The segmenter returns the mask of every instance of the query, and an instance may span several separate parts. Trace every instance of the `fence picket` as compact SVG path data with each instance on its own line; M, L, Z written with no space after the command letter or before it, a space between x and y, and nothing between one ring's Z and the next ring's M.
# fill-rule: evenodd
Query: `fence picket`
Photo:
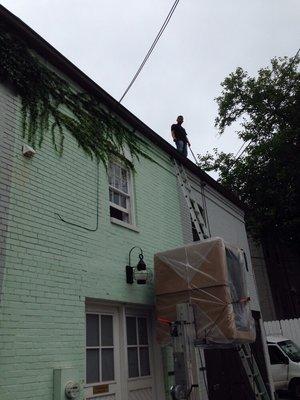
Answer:
M264 323L265 328L267 336L268 335L281 335L287 338L293 340L293 341L300 346L300 318L298 319L283 320L277 321L268 321Z

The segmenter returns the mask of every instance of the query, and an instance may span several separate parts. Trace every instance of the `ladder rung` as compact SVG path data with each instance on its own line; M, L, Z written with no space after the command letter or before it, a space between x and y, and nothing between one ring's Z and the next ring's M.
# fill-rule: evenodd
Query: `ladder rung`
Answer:
M177 177L187 204L188 205L191 217L200 240L205 239L209 237L205 221L202 215L197 202L198 201L193 195L192 188L190 184L188 176L183 166L177 162L174 158L173 160Z

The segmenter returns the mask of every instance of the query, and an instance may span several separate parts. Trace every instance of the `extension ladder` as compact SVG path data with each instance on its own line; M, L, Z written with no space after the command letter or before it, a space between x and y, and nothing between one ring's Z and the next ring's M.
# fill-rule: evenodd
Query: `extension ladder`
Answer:
M257 364L253 355L249 344L245 344L240 346L238 351L243 365L249 380L251 386L255 395L255 398L261 400L270 400L270 397L257 365Z
M182 191L189 210L191 218L196 230L200 240L204 239L209 238L209 233L198 203L196 199L193 194L193 193L187 174L182 164L178 164L174 158L174 165L177 178Z

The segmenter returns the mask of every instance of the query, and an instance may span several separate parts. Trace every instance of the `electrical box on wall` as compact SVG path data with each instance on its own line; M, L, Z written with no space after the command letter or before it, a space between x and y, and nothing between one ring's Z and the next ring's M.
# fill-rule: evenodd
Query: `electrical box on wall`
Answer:
M53 400L67 400L71 399L76 400L82 400L83 396L83 380L79 378L79 373L78 369L74 368L62 368L58 369L54 369L53 374Z

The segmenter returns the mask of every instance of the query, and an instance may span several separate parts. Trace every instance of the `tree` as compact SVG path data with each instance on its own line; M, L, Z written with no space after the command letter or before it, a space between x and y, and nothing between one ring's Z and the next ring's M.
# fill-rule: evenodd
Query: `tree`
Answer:
M216 99L218 106L218 115L214 123L220 134L224 134L225 129L234 123L238 123L240 129L236 133L244 142L244 149L236 159L232 153L219 152L214 148L214 154L198 155L200 166L207 171L216 170L219 174L219 181L240 197L247 207L246 220L249 230L254 237L261 238L270 232L290 244L299 244L300 218L300 140L300 75L299 70L300 58L298 54L293 58L275 58L271 60L271 66L259 70L257 77L251 77L242 68L238 68L225 79L221 85L223 89L221 95Z

